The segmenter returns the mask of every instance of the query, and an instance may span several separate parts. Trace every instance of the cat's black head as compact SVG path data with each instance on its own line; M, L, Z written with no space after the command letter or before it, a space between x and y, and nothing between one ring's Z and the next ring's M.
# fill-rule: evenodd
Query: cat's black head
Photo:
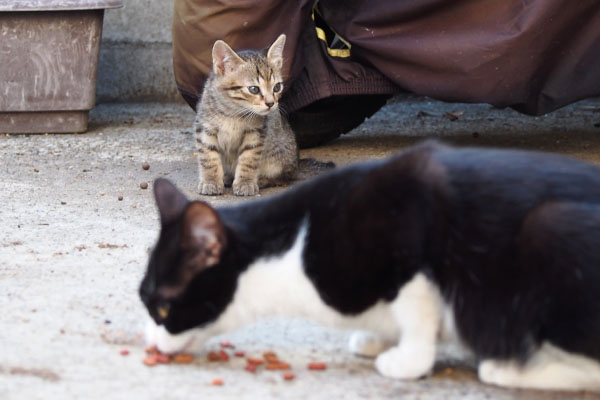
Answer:
M154 184L155 197L160 215L161 229L158 241L151 254L147 270L140 287L140 297L157 325L164 325L169 332L175 334L196 327L202 326L214 320L223 312L233 295L236 279L236 273L228 264L226 251L230 245L226 229L217 212L208 204L198 201L191 202L171 183L165 179L157 179Z

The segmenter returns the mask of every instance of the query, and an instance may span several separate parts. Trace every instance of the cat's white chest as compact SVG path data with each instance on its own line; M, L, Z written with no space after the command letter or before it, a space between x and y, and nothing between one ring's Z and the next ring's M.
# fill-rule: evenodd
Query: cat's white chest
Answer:
M333 327L371 329L387 337L397 337L398 328L394 321L390 305L382 301L361 314L348 316L339 313L324 302L313 284L304 272L302 254L304 249L307 226L303 225L300 229L294 245L285 253L258 260L247 269L239 278L237 291L232 302L215 324L219 331L227 331L253 321L258 317L276 315L304 317Z

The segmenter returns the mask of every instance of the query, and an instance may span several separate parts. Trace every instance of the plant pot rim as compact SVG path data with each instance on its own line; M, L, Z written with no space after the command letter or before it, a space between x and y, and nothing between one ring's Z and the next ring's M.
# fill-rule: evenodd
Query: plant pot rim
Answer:
M122 0L0 0L0 12L27 11L57 11L80 10L96 9L119 8L123 6Z

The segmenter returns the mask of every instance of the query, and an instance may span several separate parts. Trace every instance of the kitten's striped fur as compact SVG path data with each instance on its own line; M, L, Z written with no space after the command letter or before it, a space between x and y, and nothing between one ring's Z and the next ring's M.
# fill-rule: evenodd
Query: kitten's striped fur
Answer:
M198 106L194 129L198 146L200 174L201 178L199 192L205 195L223 195L225 184L232 184L234 194L240 196L252 196L258 194L260 186L280 184L293 177L297 169L298 153L294 135L286 120L279 114L278 101L283 89L281 70L283 62L283 50L286 35L281 35L271 46L266 54L254 51L235 52L223 41L216 41L213 48L213 70L206 83Z

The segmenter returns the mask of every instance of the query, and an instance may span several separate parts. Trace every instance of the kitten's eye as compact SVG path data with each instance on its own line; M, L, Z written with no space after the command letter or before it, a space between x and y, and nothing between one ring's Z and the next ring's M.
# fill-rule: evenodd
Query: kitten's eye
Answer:
M276 83L278 84L275 84L273 88L273 92L276 93L280 91L281 89L281 83Z
M247 88L250 93L252 94L256 94L260 93L260 91L259 87L255 86L248 86Z

